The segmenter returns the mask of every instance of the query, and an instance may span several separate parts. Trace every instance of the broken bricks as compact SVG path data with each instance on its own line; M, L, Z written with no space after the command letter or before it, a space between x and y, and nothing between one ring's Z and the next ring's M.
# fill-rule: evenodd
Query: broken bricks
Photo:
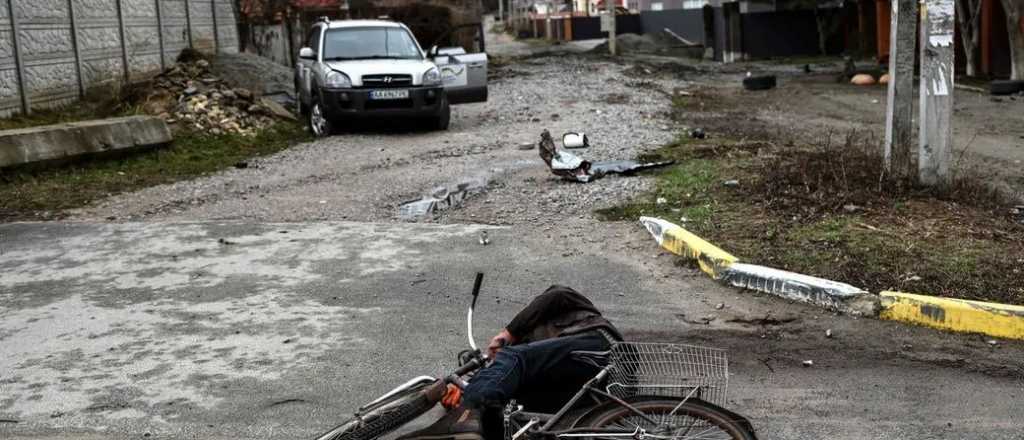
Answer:
M590 162L566 151L558 150L552 137L548 130L543 130L541 134L541 140L538 144L538 148L540 157L554 174L568 180L586 183L609 174L630 174L640 171L670 165L675 161L667 161L648 163L642 163L630 160L624 160L597 162Z

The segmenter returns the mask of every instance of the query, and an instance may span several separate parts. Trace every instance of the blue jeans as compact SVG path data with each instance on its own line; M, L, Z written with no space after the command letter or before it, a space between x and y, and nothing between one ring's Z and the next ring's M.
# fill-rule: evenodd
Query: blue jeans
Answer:
M531 411L552 412L564 405L583 385L600 371L596 366L574 360L571 356L571 351L603 351L609 349L610 343L596 331L583 334L554 338L531 343L506 347L499 352L492 364L478 372L471 380L462 397L463 406L477 408L501 406L514 398Z

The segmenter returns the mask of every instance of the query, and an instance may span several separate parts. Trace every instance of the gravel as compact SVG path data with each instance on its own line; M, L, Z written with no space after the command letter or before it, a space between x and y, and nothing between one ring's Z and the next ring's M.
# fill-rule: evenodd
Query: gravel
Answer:
M437 186L456 184L467 179L483 179L490 182L486 190L467 199L462 207L422 221L504 224L570 217L590 217L594 209L618 204L650 188L650 178L610 176L588 184L565 182L550 174L535 150L521 150L520 145L537 142L541 131L548 128L557 138L566 131L586 132L593 146L573 152L589 160L631 159L674 139L674 124L666 118L670 101L656 89L668 90L689 85L676 76L647 78L656 87L630 88L622 71L631 67L577 54L522 59L504 68L530 73L503 78L499 70L490 87L490 100L486 103L456 106L449 132L428 132L395 127L395 121L382 121L342 135L297 146L272 156L251 160L247 169L230 169L205 177L111 197L74 213L78 219L157 220L233 220L288 221L329 220L398 221L398 205L419 198ZM609 103L603 98L611 94L629 95L628 104Z

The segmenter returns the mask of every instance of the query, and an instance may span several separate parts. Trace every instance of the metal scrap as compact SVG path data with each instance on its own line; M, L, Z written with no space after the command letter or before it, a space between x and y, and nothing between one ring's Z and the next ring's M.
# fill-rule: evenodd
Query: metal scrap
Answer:
M538 144L539 153L541 158L548 166L552 173L565 179L585 183L601 178L608 174L630 174L644 170L671 165L675 161L668 161L645 163L629 160L594 162L587 161L569 152L557 149L549 131L544 129L541 134L541 140Z

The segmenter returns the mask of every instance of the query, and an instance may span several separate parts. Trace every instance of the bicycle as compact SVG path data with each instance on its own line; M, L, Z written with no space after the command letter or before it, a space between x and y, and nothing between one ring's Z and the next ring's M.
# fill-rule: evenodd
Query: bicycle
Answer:
M747 419L720 406L725 400L728 379L727 360L723 350L679 344L618 342L607 352L572 352L573 358L600 368L600 372L582 386L580 390L554 414L531 412L512 400L501 411L498 426L485 416L485 439L490 440L574 440L578 438L609 440L668 440L711 439L756 440L754 429ZM467 314L467 334L471 349L459 353L459 367L443 379L426 376L419 376L397 387L375 400L359 408L354 418L321 435L317 440L373 440L410 422L435 406L448 383L464 389L473 373L487 365L489 359L476 345L473 333L473 314L484 275L478 273L474 282L472 301Z

